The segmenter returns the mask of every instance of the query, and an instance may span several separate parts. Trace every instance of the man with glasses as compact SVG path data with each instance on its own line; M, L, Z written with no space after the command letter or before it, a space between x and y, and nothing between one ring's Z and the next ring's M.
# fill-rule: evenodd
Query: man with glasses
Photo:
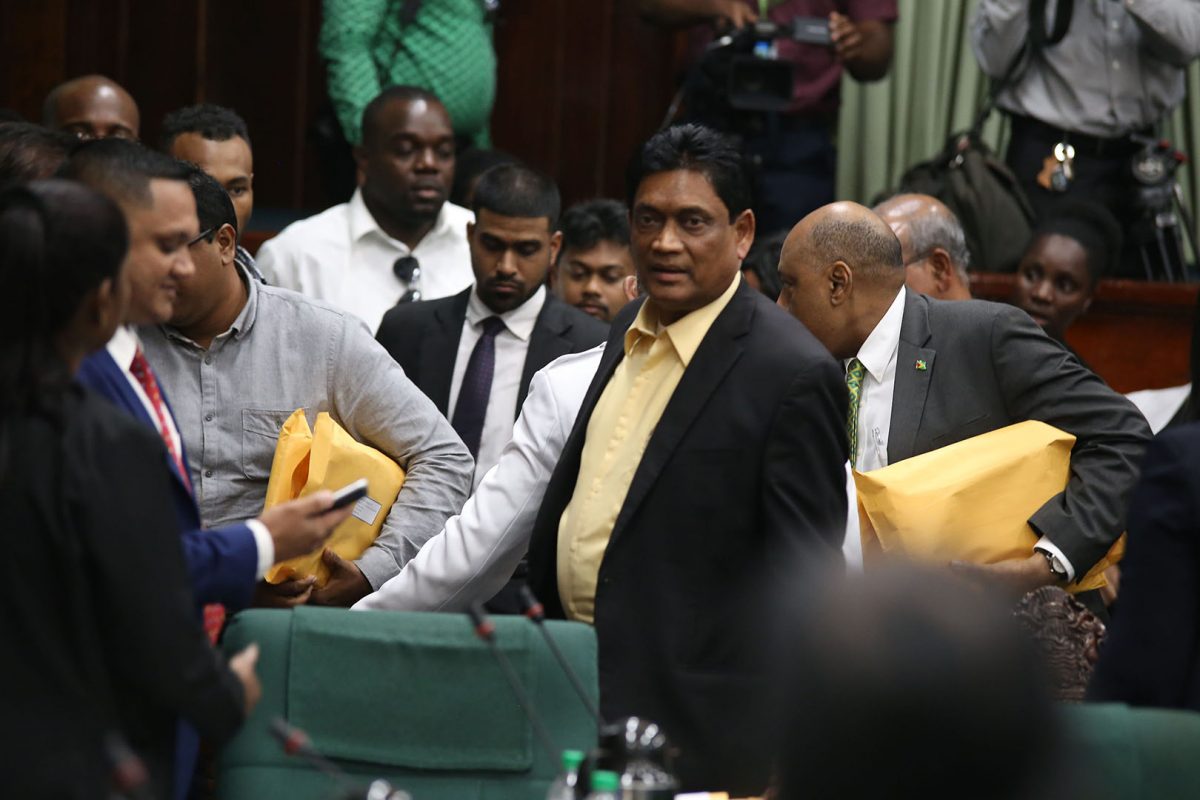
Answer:
M362 145L354 149L360 184L350 201L291 225L259 249L258 265L270 283L307 294L359 316L374 332L387 309L400 302L447 297L468 288L473 281L465 226L474 219L469 211L446 201L454 176L455 144L451 118L438 98L422 88L399 86L386 89L367 106L362 115Z
M469 491L472 461L465 447L435 407L408 379L357 318L317 301L255 281L235 261L237 221L232 203L220 183L196 167L187 175L203 231L188 246L195 271L179 278L176 304L168 324L141 329L146 355L174 403L179 431L189 455L187 467L206 524L244 518L262 507L280 427L297 408L306 408L310 421L325 410L353 437L391 456L406 472L406 480L376 542L353 564L325 551L332 579L319 590L309 578L273 586L260 584L258 603L275 605L320 604L349 605L396 574L463 504Z
M965 234L955 214L939 200L929 195L904 193L896 195L875 206L873 211L888 224L899 241L906 270L905 284L908 289L942 300L971 300L970 281L967 270L970 254L965 241Z

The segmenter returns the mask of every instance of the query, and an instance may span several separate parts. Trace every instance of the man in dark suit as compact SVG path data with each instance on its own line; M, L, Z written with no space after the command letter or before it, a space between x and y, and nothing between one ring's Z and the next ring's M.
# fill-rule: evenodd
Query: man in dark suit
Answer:
M423 302L402 302L384 315L377 337L410 378L450 420L476 460L475 486L498 460L535 373L557 357L595 347L606 339L607 326L557 299L545 289L546 274L557 257L563 235L556 230L561 204L557 187L548 177L521 165L502 165L486 172L476 187L472 205L476 221L466 226L476 284L453 297Z
M1007 305L978 301L942 302L904 290L905 270L899 242L883 220L855 203L834 203L814 212L795 226L784 247L779 268L783 289L778 302L806 325L836 357L844 360L851 403L847 434L855 467L865 472L1024 420L1039 420L1076 436L1067 489L1046 502L1028 521L1040 538L1031 557L961 568L1001 581L1022 594L1043 585L1068 583L1084 576L1123 532L1127 497L1137 478L1137 465L1151 432L1136 407L1081 365L1065 348L1045 335L1025 313Z
M846 515L844 423L847 397L838 366L813 336L741 280L739 267L753 240L755 223L740 153L726 138L700 125L682 125L656 134L642 147L630 175L632 253L646 300L632 302L617 315L601 363L544 497L530 544L530 580L551 615L594 623L598 639L602 713L609 720L633 714L655 720L682 751L677 765L684 790L719 789L741 794L762 792L770 776L769 753L761 726L769 588L776 577L803 581L804 570L839 565Z
M1129 704L1200 711L1200 425L1192 424L1164 431L1148 448L1142 467L1141 480L1132 495L1128 518L1129 548L1121 567L1120 601L1088 690L1088 699Z

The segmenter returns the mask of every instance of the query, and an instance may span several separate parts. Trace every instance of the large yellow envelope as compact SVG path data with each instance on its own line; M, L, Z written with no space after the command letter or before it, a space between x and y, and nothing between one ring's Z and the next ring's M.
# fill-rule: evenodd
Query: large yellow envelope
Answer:
M916 560L938 563L960 560L976 563L989 563L1031 555L1038 537L1026 522L1047 500L1065 489L1069 476L1071 451L1076 437L1041 422L1026 421L974 437L870 472L855 472L865 567L889 555L902 555ZM1123 534L1104 559L1068 589L1074 593L1104 586L1103 570L1123 557L1125 538Z
M325 489L336 490L360 478L367 478L369 494L356 503L352 516L336 528L324 546L348 560L358 559L376 538L404 482L405 473L395 461L385 454L355 440L324 411L318 414L314 428L310 429L303 409L298 409L290 416L281 429L266 493L265 508ZM322 547L313 552L276 565L267 573L266 580L272 583L315 575L319 587L328 582L328 570L320 558Z

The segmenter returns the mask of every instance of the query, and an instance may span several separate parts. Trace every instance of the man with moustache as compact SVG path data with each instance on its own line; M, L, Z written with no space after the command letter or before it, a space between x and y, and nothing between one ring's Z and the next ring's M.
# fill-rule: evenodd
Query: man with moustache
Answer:
M479 181L472 203L476 221L467 225L475 285L452 297L420 303L401 303L385 314L377 337L410 377L451 421L476 460L475 485L496 462L512 434L513 425L534 374L559 356L589 349L605 340L607 326L549 294L543 283L559 252L562 236L557 230L560 207L559 190L547 176L520 165L502 165L486 172Z
M472 284L466 224L474 218L469 211L446 201L454 177L455 143L451 118L437 97L425 90L409 86L389 87L367 105L362 116L362 145L355 148L359 187L349 201L291 225L259 249L257 262L268 282L323 300L362 319L372 331L377 329L384 313L396 303L449 297Z
M550 272L551 284L557 296L565 302L605 322L610 322L628 301L624 288L625 279L633 274L633 265L629 245L628 209L617 200L597 199L575 205L564 213L561 225L562 247L555 266Z

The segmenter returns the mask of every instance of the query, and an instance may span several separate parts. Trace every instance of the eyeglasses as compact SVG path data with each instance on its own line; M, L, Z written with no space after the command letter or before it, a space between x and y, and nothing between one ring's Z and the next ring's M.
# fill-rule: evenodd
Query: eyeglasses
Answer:
M417 287L421 274L421 269L418 259L410 254L396 260L393 265L393 272L398 279L406 284L408 289L398 302L400 303L413 302L421 300L421 291Z
M190 247L202 241L211 241L212 238L216 231L216 227L211 227L198 234L198 235L187 242L187 246Z

